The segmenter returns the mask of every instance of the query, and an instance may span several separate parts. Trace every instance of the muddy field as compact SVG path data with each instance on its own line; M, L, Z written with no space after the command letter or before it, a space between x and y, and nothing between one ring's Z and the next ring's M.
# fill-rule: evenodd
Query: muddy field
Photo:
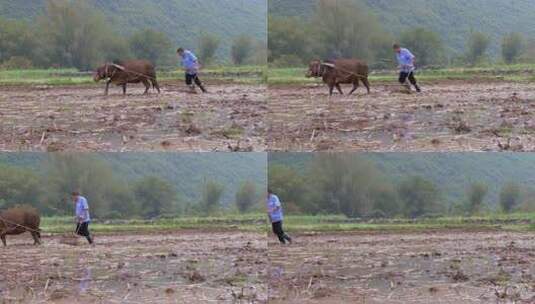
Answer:
M96 236L97 245L92 247L81 241L75 246L65 244L60 237L44 237L42 246L31 246L31 236L8 237L8 247L0 249L0 303L265 303L267 299L267 244L265 234L248 233L198 232L176 232L164 234L144 234L112 236Z
M207 84L210 94L190 94L184 85L163 83L161 94L142 95L144 89L138 85L130 85L126 97L122 95L121 89L114 86L110 87L110 96L103 96L104 85L60 86L2 86L0 90L0 150L7 151L21 150L42 151L61 151L65 150L88 151L227 151L231 150L248 151L265 151L265 128L263 118L267 110L265 85L216 84Z
M449 231L449 232L390 234L338 234L296 235L294 245L283 247L270 240L269 249L270 303L379 303L383 304L416 303L535 303L535 235L527 233Z
M373 151L535 151L535 84L477 80L469 82L455 81L446 81L422 84L423 92L418 94L404 94L399 86L390 84L372 84L372 93L366 96L362 87L357 92L357 96L347 96L335 95L329 99L326 85L286 86L273 86L269 88L268 143L270 150L279 151ZM345 93L349 92L350 87L343 86Z

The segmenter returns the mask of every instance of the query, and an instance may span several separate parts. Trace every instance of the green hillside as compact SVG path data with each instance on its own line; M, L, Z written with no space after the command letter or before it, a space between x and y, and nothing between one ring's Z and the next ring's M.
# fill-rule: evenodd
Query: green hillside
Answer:
M496 203L500 189L505 183L514 181L528 188L535 188L535 154L469 153L373 153L363 155L375 164L384 176L396 183L409 176L419 175L431 181L439 188L443 198L449 204L457 202L464 197L468 185L473 182L481 182L487 184L489 191L487 202L492 205ZM269 165L278 164L288 165L303 171L307 164L312 158L314 154L284 153L274 153L269 155Z
M221 40L221 45L218 56L227 58L233 38L242 34L246 34L260 41L265 41L267 36L266 29L267 25L267 6L265 0L204 0L200 1L174 0L143 1L139 0L122 0L118 1L96 0L86 0L90 5L102 12L118 32L127 35L137 30L148 28L165 32L175 44L190 48L196 48L199 36L203 33L211 33L217 35ZM0 16L12 19L23 19L30 20L42 12L45 6L46 0L0 1Z
M467 35L474 31L482 31L491 37L492 44L491 51L497 55L502 36L511 32L520 32L531 38L535 37L535 1L529 0L472 0L468 1L456 0L353 0L368 7L378 17L385 29L395 35L408 28L423 27L430 29L440 34L446 45L455 52L463 52ZM271 15L278 16L296 16L307 17L312 13L318 0L269 0L268 8Z
M266 160L266 154L262 153L100 153L94 155L109 165L118 176L132 183L144 177L155 176L168 181L174 186L182 198L191 202L198 201L201 188L204 180L214 180L225 186L222 201L223 205L234 202L234 196L241 183L245 181L253 181L257 186L258 191L264 189L267 177ZM43 161L50 156L45 153L1 153L0 158L0 164L7 164L29 168L38 172L42 169ZM67 193L72 189L66 189Z

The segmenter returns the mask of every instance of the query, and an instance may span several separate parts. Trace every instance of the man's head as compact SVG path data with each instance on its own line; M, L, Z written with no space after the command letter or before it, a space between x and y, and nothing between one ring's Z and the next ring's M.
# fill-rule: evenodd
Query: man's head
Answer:
M272 193L273 195L273 192L269 187L267 190L267 194L268 198Z
M73 202L77 202L80 195L81 194L77 191L73 191L71 194L71 197Z
M180 48L177 49L177 53L179 56L183 56L184 54L184 49L180 47Z
M393 50L397 53L400 53L401 51L401 46L397 43L396 42L393 46Z

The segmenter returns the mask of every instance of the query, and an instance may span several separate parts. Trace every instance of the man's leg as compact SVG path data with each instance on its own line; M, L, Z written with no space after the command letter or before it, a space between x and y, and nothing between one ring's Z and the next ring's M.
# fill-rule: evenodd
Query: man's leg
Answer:
M421 90L417 83L417 82L414 76L414 72L411 72L408 77L410 82L415 88L417 92L421 92Z
M207 91L203 85L201 81L198 76L199 75L195 75L195 84L200 88L203 93L206 93Z
M280 230L284 239L288 241L290 243L292 243L292 238L284 232L283 228L282 227L282 221L279 223L281 223L281 227Z
M90 245L91 243L92 245L93 241L88 228L89 222L85 222L80 225L80 235L85 236Z
M83 236L81 233L81 225L82 224L78 223L76 225L76 230L75 230L77 235Z
M404 72L400 72L399 77L399 83L401 84L405 84L406 80L408 76L408 73Z
M285 244L285 241L284 234L282 231L282 222L280 221L278 222L276 222L272 223L272 227L274 234L276 234L281 244Z
M188 73L186 73L185 76L185 80L186 84L190 89L190 90L194 91L195 89L193 83L193 77L194 79L193 75L192 75Z

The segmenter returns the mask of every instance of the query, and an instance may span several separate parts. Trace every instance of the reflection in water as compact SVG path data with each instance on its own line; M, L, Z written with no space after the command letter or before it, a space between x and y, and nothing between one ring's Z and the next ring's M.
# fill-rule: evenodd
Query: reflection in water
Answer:
M83 271L83 276L79 284L79 292L81 293L85 293L89 287L90 286L91 276L91 269L86 267Z

